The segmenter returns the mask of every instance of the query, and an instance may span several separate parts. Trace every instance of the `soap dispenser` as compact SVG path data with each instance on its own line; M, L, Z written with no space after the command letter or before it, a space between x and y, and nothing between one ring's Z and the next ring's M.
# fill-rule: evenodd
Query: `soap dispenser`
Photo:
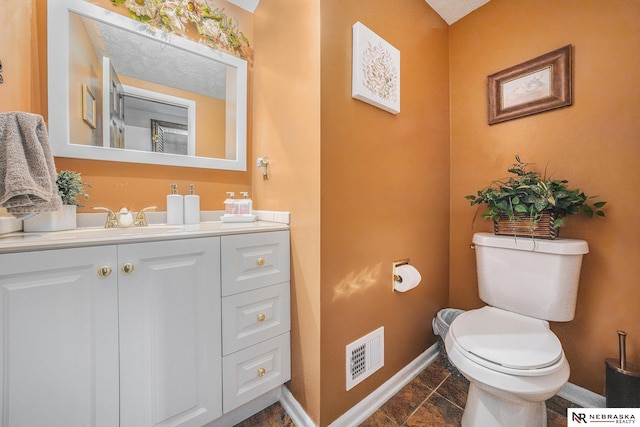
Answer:
M170 184L172 189L172 193L167 196L167 224L174 225L183 224L184 220L184 205L183 196L178 194L177 184Z
M248 192L240 192L241 195L243 195L243 199L238 201L238 213L244 215L251 215L252 213L252 200L248 198Z
M131 212L125 207L122 207L118 213L117 214L117 218L119 226L123 227L127 227L131 226L134 222L134 219Z
M200 221L200 199L198 195L195 195L194 188L194 184L189 184L189 194L184 197L184 224L198 224Z
M229 196L224 202L225 208L225 215L234 215L238 213L235 197L235 193L233 192L229 192L225 193Z

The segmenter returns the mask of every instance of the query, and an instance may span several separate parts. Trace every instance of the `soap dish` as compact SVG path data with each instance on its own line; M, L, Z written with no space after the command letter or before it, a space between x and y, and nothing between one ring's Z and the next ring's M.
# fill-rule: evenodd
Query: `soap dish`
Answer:
M252 222L256 220L256 215L248 214L225 214L220 217L223 223L243 223Z

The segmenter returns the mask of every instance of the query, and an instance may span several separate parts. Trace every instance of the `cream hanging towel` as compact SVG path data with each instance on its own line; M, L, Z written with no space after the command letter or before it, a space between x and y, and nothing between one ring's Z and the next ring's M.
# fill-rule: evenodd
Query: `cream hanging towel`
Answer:
M42 116L35 114L23 112L0 113L0 207L5 207L10 214L19 219L27 218L39 212L54 211L61 209L62 203L58 194L56 181L57 175L54 162L49 143L47 130Z

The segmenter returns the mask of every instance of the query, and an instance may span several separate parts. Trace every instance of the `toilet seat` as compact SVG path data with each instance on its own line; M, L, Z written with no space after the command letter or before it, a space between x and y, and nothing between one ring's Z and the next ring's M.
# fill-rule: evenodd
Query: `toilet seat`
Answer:
M558 369L564 358L564 354L559 340L550 330L547 321L533 318L493 307L487 306L480 309L465 312L458 316L450 327L449 332L454 342L462 351L463 355L480 365L496 371L514 375L527 376L536 376L545 375Z

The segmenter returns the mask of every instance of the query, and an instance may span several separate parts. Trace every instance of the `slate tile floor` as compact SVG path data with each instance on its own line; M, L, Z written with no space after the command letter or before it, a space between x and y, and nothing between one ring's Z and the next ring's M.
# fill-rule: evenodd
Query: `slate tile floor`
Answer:
M437 359L359 426L361 427L412 427L416 426L425 427L429 426L438 427L460 426L464 406L466 402L468 386L468 380L452 374ZM275 403L264 410L240 423L235 427L296 427L279 403ZM566 427L566 416L567 408L577 406L571 402L558 396L555 396L547 401L547 427Z
M295 425L279 402L276 402L263 410L236 425L235 427L296 427Z

